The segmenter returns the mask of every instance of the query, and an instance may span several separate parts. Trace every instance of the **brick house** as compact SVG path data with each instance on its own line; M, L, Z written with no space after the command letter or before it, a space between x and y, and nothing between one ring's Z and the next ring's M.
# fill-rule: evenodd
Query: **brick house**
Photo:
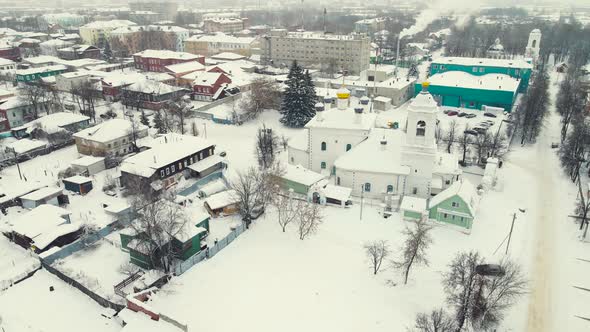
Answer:
M133 54L133 59L134 57L135 68L145 71L164 72L166 66L168 66L191 61L197 61L203 65L205 64L205 57L201 55L197 55L184 52L178 52L166 50L147 50Z
M0 41L0 58L3 58L8 59L14 61L20 61L21 59L20 49L12 43L7 41Z
M230 78L226 75L222 73L214 72L204 72L199 74L193 82L193 95L195 100L203 100L210 101L220 99L222 95L223 90L232 82Z
M155 110L159 110L167 102L178 98L190 92L185 88L168 85L154 80L145 79L127 86L121 87L121 99L124 105L128 106L145 108Z

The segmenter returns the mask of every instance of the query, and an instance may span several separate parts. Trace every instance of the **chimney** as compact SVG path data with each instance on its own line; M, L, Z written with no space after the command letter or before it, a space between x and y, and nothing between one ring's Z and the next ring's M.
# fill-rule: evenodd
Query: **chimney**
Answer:
M315 104L316 116L318 122L322 122L323 120L323 118L324 104L323 104L319 102Z
M359 105L360 106L355 107L354 110L355 114L354 119L354 123L360 124L362 120L363 108L363 107Z

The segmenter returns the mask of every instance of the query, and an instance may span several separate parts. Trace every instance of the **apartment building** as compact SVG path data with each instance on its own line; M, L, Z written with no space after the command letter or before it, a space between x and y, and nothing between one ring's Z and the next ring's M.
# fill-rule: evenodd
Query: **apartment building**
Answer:
M227 34L231 34L236 33L248 28L249 22L247 18L214 18L212 19L208 19L203 21L203 27L206 33L210 33L221 32Z
M152 12L156 13L161 14L163 20L175 20L178 10L178 3L171 1L135 1L129 3L129 7L132 12Z
M273 29L271 33L263 38L261 42L261 63L268 65L279 66L283 65L288 66L295 60L304 66L326 70L330 68L337 70L343 70L352 75L356 75L369 68L370 58L370 38L363 34L337 35L313 32L289 32L284 29Z
M132 124L131 121L122 119L113 119L101 123L97 125L78 132L73 135L77 148L79 154L104 157L111 156L122 156L135 151L134 140L148 136L148 128L140 124Z
M111 31L110 38L111 47L115 50L124 49L131 54L147 49L171 49L180 52L184 52L184 42L189 36L189 30L178 26L158 25L150 25L146 26L130 26L124 27Z
M98 45L102 46L109 36L111 31L122 27L133 26L137 24L127 20L111 20L109 21L95 21L87 24L83 26L79 29L81 39L84 43L92 45Z

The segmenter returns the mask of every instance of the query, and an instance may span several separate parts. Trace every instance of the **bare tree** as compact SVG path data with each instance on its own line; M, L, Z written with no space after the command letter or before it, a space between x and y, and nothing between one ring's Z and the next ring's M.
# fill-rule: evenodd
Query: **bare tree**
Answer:
M33 116L35 119L39 117L39 112L44 104L47 100L49 96L49 92L44 86L33 84L24 84L19 87L19 100L23 103L28 104L32 106Z
M451 150L457 138L457 133L458 125L457 121L454 119L449 123L449 127L445 133L444 140L446 144L446 147L447 153L451 153Z
M265 110L272 109L278 109L280 106L280 92L277 82L264 78L256 78L251 83L249 92L244 94L240 103L240 107L244 113L245 119L253 119L257 117Z
M383 240L378 240L374 241L365 243L364 248L367 256L370 262L374 276L378 273L383 262L387 257L390 253L389 247L387 241Z
M279 137L275 134L271 128L267 128L264 124L263 127L258 130L256 142L256 148L255 150L258 162L260 167L264 169L271 167L274 163L276 155L279 151Z
M199 131L197 125L197 123L193 121L191 124L191 134L194 136L199 136Z
M317 230L319 226L323 221L322 208L319 204L303 202L298 206L298 212L299 216L297 225L298 227L299 240L303 240L310 235L314 234Z
M478 163L483 163L484 160L486 156L492 145L493 141L492 135L487 132L483 133L480 133L475 140L474 143L476 150L477 155Z
M176 125L180 131L181 134L184 134L185 130L185 126L186 120L190 115L192 111L192 105L190 105L190 100L180 97L166 103L164 108L169 114L175 118ZM164 114L164 118L166 118L166 114Z
M429 314L423 313L419 313L416 318L414 330L412 331L419 332L451 332L455 331L455 323L453 319L446 314L442 308L433 311Z
M290 139L284 135L283 136L282 134L280 143L283 148L283 151L287 151L288 145L288 143Z
M437 125L435 129L435 141L437 144L438 145L443 140L444 132L441 127Z
M134 264L130 262L126 262L122 264L121 264L118 269L119 272L125 275L130 276L134 274L138 271L139 271L139 267Z
M86 81L79 84L71 88L71 94L74 99L78 104L81 113L85 115L90 117L95 123L96 120L95 102L97 98L97 93L92 82Z
M138 218L130 225L135 233L135 249L140 251L149 257L151 265L162 268L164 272L168 273L171 269L174 260L177 259L182 249L173 244L173 239L186 235L185 229L189 219L183 210L179 209L177 205L165 199L156 201L147 203L138 211Z
M298 201L292 198L290 192L287 196L279 192L273 202L277 210L277 220L282 229L285 233L287 225L288 225L295 221L298 216Z
M472 143L472 139L471 135L466 133L469 129L468 125L467 125L464 132L458 138L458 143L460 147L462 155L462 164L465 165L465 163L466 157L469 152L469 147Z
M419 221L413 221L413 227L406 227L403 233L405 236L405 241L402 247L402 258L398 261L393 262L394 267L403 271L404 275L404 284L407 284L409 273L413 265L418 264L428 265L428 261L426 252L432 241L430 234L431 226L427 225L425 221L417 220Z

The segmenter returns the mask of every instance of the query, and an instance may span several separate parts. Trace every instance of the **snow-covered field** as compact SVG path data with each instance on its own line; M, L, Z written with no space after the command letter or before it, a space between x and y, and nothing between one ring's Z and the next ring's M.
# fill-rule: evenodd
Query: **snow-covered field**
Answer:
M0 295L0 316L2 320L2 327L4 331L34 332L45 331L49 332L60 331L76 331L81 330L91 332L118 332L121 328L119 324L100 315L105 309L76 289L44 270L36 272L34 276L10 288ZM49 291L50 286L55 287L53 292Z
M0 234L0 294L5 289L15 282L25 277L26 275L40 266L39 260L30 252L12 243L5 237Z

